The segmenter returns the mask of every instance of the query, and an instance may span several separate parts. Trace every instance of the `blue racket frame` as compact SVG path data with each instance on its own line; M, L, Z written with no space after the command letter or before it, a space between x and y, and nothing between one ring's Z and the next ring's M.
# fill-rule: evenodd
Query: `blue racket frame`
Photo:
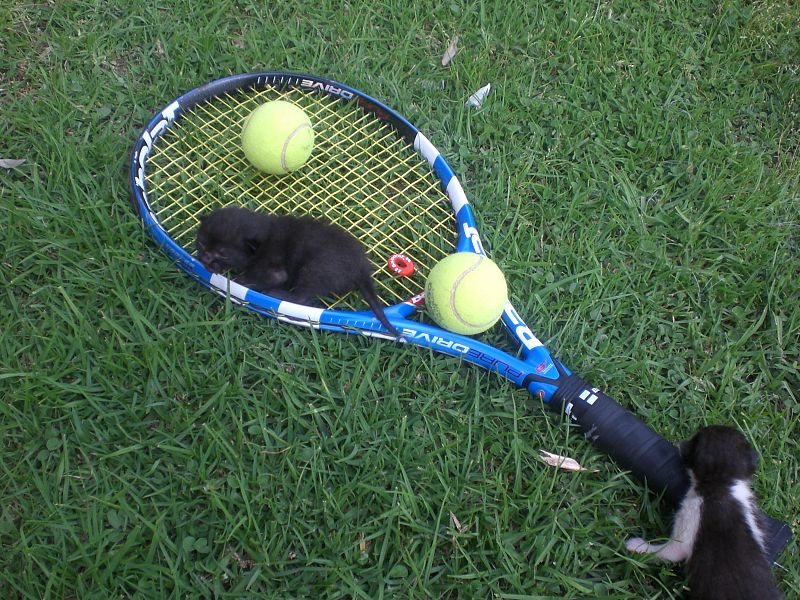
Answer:
M564 413L582 428L591 442L673 504L678 504L688 490L689 481L676 446L663 438L608 396L567 369L536 337L510 302L505 307L502 318L503 325L520 349L518 357L471 337L463 336L411 319L424 300L421 294L384 310L387 318L404 335L400 342L411 343L462 359L498 374L531 393L551 408ZM285 302L247 288L219 274L211 273L196 259L171 239L158 220L148 201L146 183L147 157L160 136L181 114L208 99L245 88L290 87L313 93L326 94L345 102L357 102L362 108L393 127L397 134L425 158L451 202L458 229L456 251L485 255L474 214L459 181L441 154L421 132L399 114L379 101L355 89L332 80L307 74L267 72L229 76L196 88L182 95L159 112L147 125L134 146L131 159L130 183L133 204L147 231L161 248L183 271L213 291L260 314L296 325L313 327L324 330L395 340L372 313L322 309ZM791 529L784 523L763 514L767 524L765 540L770 558L774 561L791 538Z
M209 272L199 261L171 239L149 205L145 181L147 157L157 139L183 113L208 98L245 87L282 86L296 87L314 93L326 93L346 101L356 101L389 124L426 159L451 202L457 223L458 234L455 251L486 255L473 212L460 183L442 155L420 131L400 115L379 101L343 84L305 74L263 73L228 77L189 91L166 107L150 121L134 147L131 165L131 186L134 203L147 231L164 251L180 268L206 287L256 312L288 323L331 331L394 339L372 313L321 309L284 302L240 285L222 275ZM536 395L546 404L550 404L558 387L558 378L572 374L561 363L557 365L547 348L539 341L510 302L505 306L501 319L506 329L519 345L521 357L514 356L471 337L463 336L409 318L417 311L423 300L421 295L386 309L387 318L403 335L403 341L466 360L505 377L513 383ZM565 409L569 415L572 406L566 403Z

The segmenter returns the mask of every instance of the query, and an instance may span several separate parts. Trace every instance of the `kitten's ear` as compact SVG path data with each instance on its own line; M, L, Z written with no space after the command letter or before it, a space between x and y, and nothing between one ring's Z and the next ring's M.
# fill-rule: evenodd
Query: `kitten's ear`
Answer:
M755 449L751 448L750 451L750 466L752 471L755 472L759 461L759 455Z
M268 239L271 226L271 220L264 218L250 218L242 230L242 235L246 249L251 253L255 253L260 246Z
M697 457L695 456L696 438L691 438L691 439L679 442L678 446L681 462L686 469L692 469L696 467L696 461Z
M685 461L689 453L690 449L690 441L680 441L677 445L681 458Z

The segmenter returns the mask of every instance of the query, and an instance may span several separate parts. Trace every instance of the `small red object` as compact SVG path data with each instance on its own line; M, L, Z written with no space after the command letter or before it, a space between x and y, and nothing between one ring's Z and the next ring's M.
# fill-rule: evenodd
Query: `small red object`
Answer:
M388 258L388 266L394 273L401 277L409 277L415 272L415 263L409 258L402 254L395 254Z

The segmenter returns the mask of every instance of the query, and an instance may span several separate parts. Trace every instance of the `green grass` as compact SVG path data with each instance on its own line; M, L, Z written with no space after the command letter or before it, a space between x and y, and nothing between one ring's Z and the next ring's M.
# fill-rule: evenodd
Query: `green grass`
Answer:
M0 169L0 598L245 597L679 598L684 580L678 569L625 555L622 541L630 535L665 536L670 513L572 429L496 376L414 348L286 327L227 304L178 273L147 239L128 203L127 160L136 136L149 117L180 92L229 73L271 68L312 72L337 78L389 103L423 129L448 158L477 209L487 245L508 276L514 302L536 332L564 361L672 439L686 438L702 423L734 423L743 429L762 455L755 486L764 509L798 529L800 486L800 256L800 135L800 8L787 0L751 3L686 1L533 3L403 2L239 2L105 3L70 0L44 4L14 1L0 10L0 157L27 159L18 169ZM774 569L788 598L800 595L800 560L794 540ZM558 473L536 460L539 447L576 457L595 473ZM489 81L494 88L482 110L464 108L465 97ZM439 59L455 33L460 51L447 69Z

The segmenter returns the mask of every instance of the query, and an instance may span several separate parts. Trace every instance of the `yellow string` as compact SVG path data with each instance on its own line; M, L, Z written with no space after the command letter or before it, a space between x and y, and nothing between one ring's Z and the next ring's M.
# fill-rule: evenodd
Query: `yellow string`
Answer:
M363 243L375 268L375 278L381 299L388 304L398 303L422 291L429 268L452 251L455 239L455 222L448 199L424 159L396 135L392 128L361 109L356 102L344 102L322 94L268 88L258 91L246 90L222 96L200 105L176 121L155 144L148 161L147 178L150 205L168 234L191 254L200 215L222 206L239 205L276 214L305 214L331 221L353 233ZM307 164L299 170L281 177L259 173L244 159L239 140L243 119L261 103L279 98L300 105L312 119L315 135L315 148ZM407 254L418 267L412 278L395 277L385 265L389 256L396 253ZM325 299L327 306L362 311L366 303L353 292L343 298Z

